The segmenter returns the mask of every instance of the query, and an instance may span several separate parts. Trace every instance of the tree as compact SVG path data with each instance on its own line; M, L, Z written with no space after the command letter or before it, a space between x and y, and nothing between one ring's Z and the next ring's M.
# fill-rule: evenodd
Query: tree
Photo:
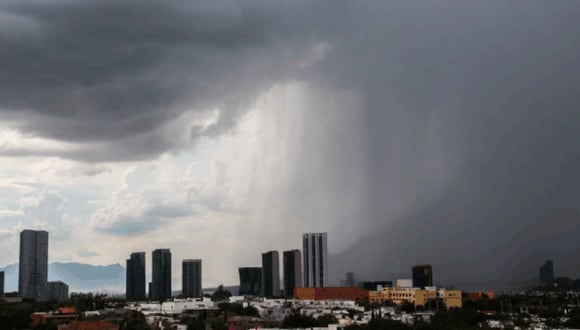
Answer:
M294 311L284 319L282 325L283 328L305 328L316 327L320 326L320 322L316 319L310 316L300 314L298 311Z
M211 298L213 302L214 301L218 301L227 300L228 298L232 296L231 292L223 288L223 285L219 285L217 290L213 293Z

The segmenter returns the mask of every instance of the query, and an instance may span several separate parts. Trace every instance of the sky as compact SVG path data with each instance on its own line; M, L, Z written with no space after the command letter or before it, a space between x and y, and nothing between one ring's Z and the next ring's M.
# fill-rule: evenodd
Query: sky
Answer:
M302 232L328 232L333 282L350 270L360 279L380 280L409 272L414 263L433 263L435 283L480 288L505 288L534 280L544 259L554 259L557 274L580 278L578 235L580 231L580 132L580 39L580 1L285 1L140 1L4 0L0 2L0 251L0 266L18 261L18 233L25 227L50 231L50 261L123 264L131 252L161 248L172 249L174 277L179 276L180 259L203 258L204 286L238 283L237 266L259 266L261 252L300 248Z

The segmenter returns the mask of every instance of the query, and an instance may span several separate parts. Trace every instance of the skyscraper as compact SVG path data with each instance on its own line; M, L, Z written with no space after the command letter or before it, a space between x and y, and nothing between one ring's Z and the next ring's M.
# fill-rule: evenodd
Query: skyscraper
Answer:
M171 284L172 280L171 269L171 253L169 249L155 249L152 254L152 274L151 293L150 295L152 300L165 300L171 298Z
M300 250L293 250L289 251L283 251L283 273L284 289L284 293L286 297L294 297L294 289L298 287L302 287L302 261L301 254Z
M4 297L4 271L0 271L0 299L3 299Z
M186 297L202 297L202 263L201 259L187 259L182 261L182 295Z
M146 300L146 252L136 252L131 254L129 259L126 260L127 267L126 270L126 300Z
M549 282L553 282L555 278L554 273L553 261L552 260L548 260L546 261L545 261L544 265L539 268L539 272L540 282L548 283Z
M48 282L47 285L47 296L49 300L54 300L60 302L64 301L68 299L68 295L69 289L68 285L61 281L54 281L52 282Z
M304 287L324 287L327 283L327 265L328 261L327 254L327 233L307 233L303 235L303 263L304 279L303 277Z
M243 267L239 269L239 274L240 282L239 291L239 295L244 296L246 295L251 296L258 296L261 294L262 286L262 268L258 267Z
M38 300L46 300L47 288L48 260L48 231L23 230L20 234L19 278L18 289L20 297Z
M262 273L263 271L262 280L263 287L262 292L263 296L268 297L280 297L280 277L279 270L280 266L279 261L279 255L278 251L270 251L262 254Z
M432 266L430 265L417 265L412 268L412 275L413 287L422 288L428 287L432 287L433 283Z

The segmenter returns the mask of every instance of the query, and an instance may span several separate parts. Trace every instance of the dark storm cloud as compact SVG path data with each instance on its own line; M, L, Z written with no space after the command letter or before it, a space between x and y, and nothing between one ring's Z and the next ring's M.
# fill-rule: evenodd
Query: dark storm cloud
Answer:
M90 160L124 160L150 157L176 147L175 141L168 140L161 134L163 126L187 110L211 110L213 106L221 109L220 120L209 131L215 133L228 129L235 120L240 109L275 82L293 78L301 59L308 54L311 42L316 42L315 31L303 30L296 18L311 22L320 4L297 3L274 6L266 3L213 1L188 3L180 2L131 1L122 3L111 1L4 1L0 6L0 72L0 108L3 119L25 133L61 140L88 143L82 150L59 155L63 157ZM199 134L199 130L192 128L192 135Z

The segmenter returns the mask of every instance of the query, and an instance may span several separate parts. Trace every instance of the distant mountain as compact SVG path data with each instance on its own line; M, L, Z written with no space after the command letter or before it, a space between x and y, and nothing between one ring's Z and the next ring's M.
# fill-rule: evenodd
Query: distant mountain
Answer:
M80 291L125 291L125 268L118 264L103 266L97 266L73 262L69 263L54 262L49 264L48 271L48 281L63 281L69 285L69 292ZM17 291L18 287L18 262L1 268L0 271L5 271L5 292Z

